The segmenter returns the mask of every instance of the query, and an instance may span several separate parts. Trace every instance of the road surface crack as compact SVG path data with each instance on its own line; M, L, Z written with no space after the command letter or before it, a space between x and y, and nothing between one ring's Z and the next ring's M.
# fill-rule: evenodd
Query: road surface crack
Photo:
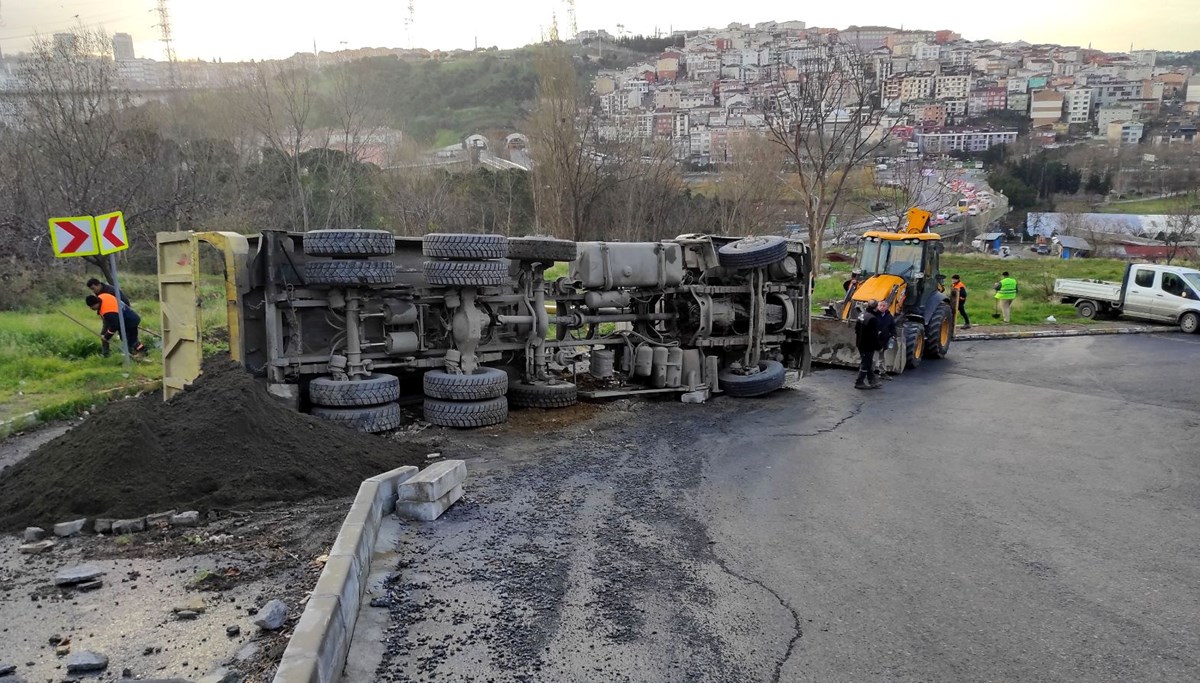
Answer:
M730 568L727 563L714 552L713 557L716 564L727 574L747 583L757 586L771 595L790 613L793 623L793 632L783 656L776 661L771 683L780 683L783 668L794 652L796 645L803 636L803 631L798 611L794 608L775 590L760 580L748 577Z
M865 402L860 402L853 408L830 427L822 428L812 432L806 432L802 433L798 432L777 433L773 436L802 437L814 437L833 432L837 430L850 420L860 415L865 406Z

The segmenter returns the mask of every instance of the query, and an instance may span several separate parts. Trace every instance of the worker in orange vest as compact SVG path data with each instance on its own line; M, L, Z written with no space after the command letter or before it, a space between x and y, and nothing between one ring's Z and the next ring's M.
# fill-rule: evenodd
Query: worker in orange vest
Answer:
M957 309L959 314L964 322L963 329L971 329L970 321L965 308L965 305L968 294L966 286L961 280L959 275L956 274L952 276L952 288L958 292L958 298Z
M115 296L103 292L97 295L88 295L85 300L86 304L96 312L102 320L102 329L100 335L102 339L102 356L108 356L110 352L110 341L113 336L119 336L121 332L121 319L123 316L125 330L127 337L126 342L131 353L142 353L146 351L146 346L138 341L138 329L140 325L140 316L129 306L119 304Z

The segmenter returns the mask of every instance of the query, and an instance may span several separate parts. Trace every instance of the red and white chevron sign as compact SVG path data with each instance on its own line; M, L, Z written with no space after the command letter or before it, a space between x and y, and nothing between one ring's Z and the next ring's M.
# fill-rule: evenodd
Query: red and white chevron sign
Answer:
M118 211L95 217L97 233L98 233L100 254L105 255L128 249L128 241L125 223L122 212Z
M90 216L79 216L75 217L53 218L49 221L51 240L56 257L63 258L96 255L100 253L100 247L96 237L94 219Z

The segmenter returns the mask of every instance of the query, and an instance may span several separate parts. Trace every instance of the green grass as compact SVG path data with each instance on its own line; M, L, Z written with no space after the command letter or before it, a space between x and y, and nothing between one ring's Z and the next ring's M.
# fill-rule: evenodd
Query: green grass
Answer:
M1031 325L1045 322L1047 317L1053 315L1059 323L1091 323L1077 316L1073 306L1050 303L1054 279L1068 278L1120 280L1126 265L1123 261L1104 259L1083 259L1066 261L1053 259L1017 259L1003 260L982 255L945 254L941 264L948 286L951 274L959 274L969 290L967 312L974 326L1001 325L1004 321L991 318L995 306L993 286L1003 271L1007 271L1018 280L1019 294L1012 308L1012 325ZM835 263L832 271L818 277L813 300L821 305L844 298L842 285L852 265Z
M1164 197L1133 201L1125 201L1106 204L1099 206L1095 211L1102 213L1137 214L1159 215L1164 214L1170 214L1179 210L1184 207L1186 199L1182 197ZM1196 204L1196 208L1200 209L1200 204Z
M73 416L97 404L138 391L161 379L161 357L156 348L126 370L117 342L113 344L113 354L106 358L100 355L99 318L82 303L85 290L75 297L50 301L36 310L0 311L0 423L35 411L41 421ZM158 331L160 323L155 276L130 274L121 278L143 322L140 338L150 347L158 340L145 330ZM202 325L205 332L205 352L210 353L228 349L220 332L226 326L222 287L219 277L209 277L202 285ZM67 313L86 327L81 327L61 313Z

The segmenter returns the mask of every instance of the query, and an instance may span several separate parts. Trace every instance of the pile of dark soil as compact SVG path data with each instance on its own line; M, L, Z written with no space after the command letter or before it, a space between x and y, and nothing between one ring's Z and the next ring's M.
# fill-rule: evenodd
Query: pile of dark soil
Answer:
M425 454L396 441L360 433L291 410L269 396L265 388L235 363L207 363L203 375L188 389L164 403L157 393L108 405L64 435L43 445L25 460L0 472L0 529L15 529L34 524L43 526L82 517L132 518L163 510L241 509L250 504L354 495L362 480L402 465L423 464Z

